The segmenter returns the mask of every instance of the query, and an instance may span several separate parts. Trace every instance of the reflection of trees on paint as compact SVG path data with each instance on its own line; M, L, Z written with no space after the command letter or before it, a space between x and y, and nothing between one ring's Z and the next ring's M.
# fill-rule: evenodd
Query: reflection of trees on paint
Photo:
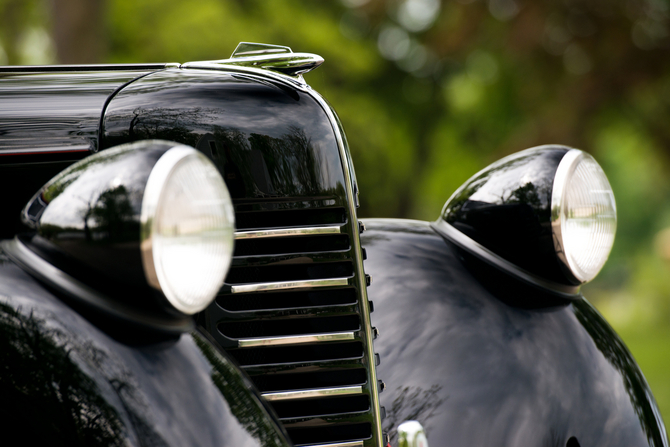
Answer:
M198 107L194 108L187 108L139 107L133 111L133 115L130 121L127 134L122 137L125 143L145 139L163 139L193 146L197 143L198 135L192 132L193 126L211 121L216 112Z
M215 121L218 111L213 109L199 108L182 109L158 107L136 108L126 129L120 134L109 135L105 144L109 146L145 139L163 139L193 146L210 156L217 166L229 187L233 197L284 197L314 195L322 192L323 182L322 161L319 147L315 146L305 129L289 125L287 133L279 137L275 137L260 133L246 133L239 130L210 124ZM203 129L207 130L205 141L202 134Z
M89 242L94 241L108 243L113 243L136 240L137 238L139 224L137 220L131 203L129 191L123 184L100 193L96 192L90 200L86 201L80 212L82 226L62 227L50 224L44 224L40 227L42 235L47 238L56 237L63 232L72 233L80 233L83 228L84 238Z
M506 198L503 194L503 203L508 204L525 204L531 206L537 210L541 210L542 202L540 198L541 194L547 195L549 191L543 188L539 188L535 185L529 182L511 191Z
M56 341L65 337L59 330L45 328L45 323L31 315L25 316L8 305L0 304L0 352L2 356L0 363L0 393L5 404L0 411L0 418L5 427L9 428L30 445L69 446L88 446L92 445L109 446L125 445L124 427L117 412L102 395L96 384L72 359L70 349Z
M246 430L264 447L273 447L286 446L286 442L277 434L277 427L271 423L261 403L252 397L251 384L229 360L221 355L197 333L193 333L193 338L203 354L214 368L212 372L212 379L228 404L232 413Z
M290 125L289 132L278 138L256 133L246 134L238 130L232 129L217 128L213 134L214 151L212 157L230 188L233 197L241 197L240 193L245 193L247 197L292 197L323 194L322 160L319 155L319 148L313 144L304 129ZM238 172L241 180L237 178Z
M386 409L387 412L386 417L383 421L383 430L389 434L391 438L391 445L397 445L397 426L401 423L408 420L418 420L422 425L429 436L432 421L431 420L435 415L439 414L439 408L444 401L439 395L442 388L440 385L433 385L427 389L419 387L398 387L395 392L395 396L392 407Z
M551 185L544 185L531 182L520 182L509 189L505 189L495 200L489 200L480 202L476 200L471 200L481 188L497 176L513 176L518 169L518 176L522 176L526 165L539 156L539 153L532 153L501 163L496 163L479 174L460 189L456 193L450 202L450 207L445 217L449 222L462 212L483 207L505 205L521 205L531 207L537 214L546 214L547 206L551 196ZM491 198L489 193L486 197Z
M125 240L129 240L137 237L137 224L133 221L134 213L127 190L123 184L116 187L105 191L97 198L96 203L84 217L85 229L88 228L89 219L93 219L96 232L101 233L99 237L111 242L117 242ZM90 241L90 236L87 231L86 238Z
M663 426L660 415L654 404L654 400L650 389L643 375L632 356L622 341L592 307L589 303L583 300L574 302L573 307L576 317L589 334L600 351L614 368L619 372L635 412L651 446L665 446L660 434L665 430L658 429Z

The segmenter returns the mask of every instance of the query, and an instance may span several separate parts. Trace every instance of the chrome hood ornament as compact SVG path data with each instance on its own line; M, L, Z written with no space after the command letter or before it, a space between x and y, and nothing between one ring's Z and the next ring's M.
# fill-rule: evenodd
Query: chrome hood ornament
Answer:
M290 47L266 44L242 42L235 49L230 58L226 59L208 61L190 62L181 65L182 68L204 68L208 69L234 66L260 69L270 71L291 77L304 83L302 75L320 66L325 61L321 56L309 53L293 53Z

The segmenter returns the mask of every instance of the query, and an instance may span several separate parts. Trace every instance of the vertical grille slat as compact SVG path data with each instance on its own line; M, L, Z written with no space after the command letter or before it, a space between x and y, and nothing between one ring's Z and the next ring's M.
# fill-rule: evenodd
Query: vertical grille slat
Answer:
M205 315L207 329L249 375L284 423L294 444L327 447L372 447L374 418L371 389L377 384L371 379L366 346L373 342L365 336L370 317L361 314L363 294L359 289L360 279L365 274L354 266L350 231L358 231L357 226L349 225L345 209L336 207L319 209L238 212L235 258L224 287Z

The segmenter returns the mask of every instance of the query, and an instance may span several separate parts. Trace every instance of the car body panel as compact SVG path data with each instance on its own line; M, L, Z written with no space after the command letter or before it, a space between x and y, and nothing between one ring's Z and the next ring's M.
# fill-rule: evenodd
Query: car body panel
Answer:
M0 189L14 192L0 197L0 209L8 217L0 220L0 238L9 238L21 229L18 223L19 212L32 196L49 180L74 162L98 150L99 127L104 107L111 96L129 82L155 70L145 66L117 66L115 70L95 71L93 67L69 67L34 67L29 71L23 67L6 67L0 70Z
M250 446L289 446L281 430L246 377L202 335L195 333L182 335L175 340L132 346L116 341L90 323L13 263L0 250L0 341L3 358L0 377L0 392L4 402L0 409L0 423L5 433L16 432L24 444L75 445Z
M536 294L536 306L521 306L501 296L496 285L472 270L480 268L467 255L435 233L427 222L367 219L362 241L368 253L366 269L376 280L368 292L375 305L372 321L381 334L374 344L382 359L378 372L390 386L379 398L388 411L383 427L391 432L403 420L414 419L424 424L430 442L446 445L563 446L573 437L581 446L667 446L665 430L658 409L643 375L625 345L591 305L584 299L560 303L546 300L539 292L517 289L509 292Z
M165 139L193 146L211 158L222 174L233 199L275 199L279 204L275 208L288 207L287 199L295 199L329 201L342 207L344 199L344 173L332 126L322 108L311 96L280 83L273 83L255 76L209 70L187 69L168 69L145 77L127 86L112 99L106 110L102 126L101 148L105 148L141 139ZM307 207L301 203L293 207Z

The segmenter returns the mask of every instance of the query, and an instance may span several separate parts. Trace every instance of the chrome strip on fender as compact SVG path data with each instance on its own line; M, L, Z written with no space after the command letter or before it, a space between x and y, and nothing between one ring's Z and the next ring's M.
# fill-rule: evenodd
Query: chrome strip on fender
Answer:
M308 288L340 286L344 286L348 285L348 278L334 278L330 279L306 280L297 281L261 283L234 285L231 286L231 293L244 293L281 290Z
M358 394L363 394L362 386L349 386L345 387L300 390L284 392L277 392L261 393L261 396L270 401L311 398L336 396Z
M348 340L354 340L355 336L355 332L341 332L337 333L308 334L299 336L291 336L269 337L258 338L240 339L238 342L239 348L266 346L286 345L319 342L341 341Z

